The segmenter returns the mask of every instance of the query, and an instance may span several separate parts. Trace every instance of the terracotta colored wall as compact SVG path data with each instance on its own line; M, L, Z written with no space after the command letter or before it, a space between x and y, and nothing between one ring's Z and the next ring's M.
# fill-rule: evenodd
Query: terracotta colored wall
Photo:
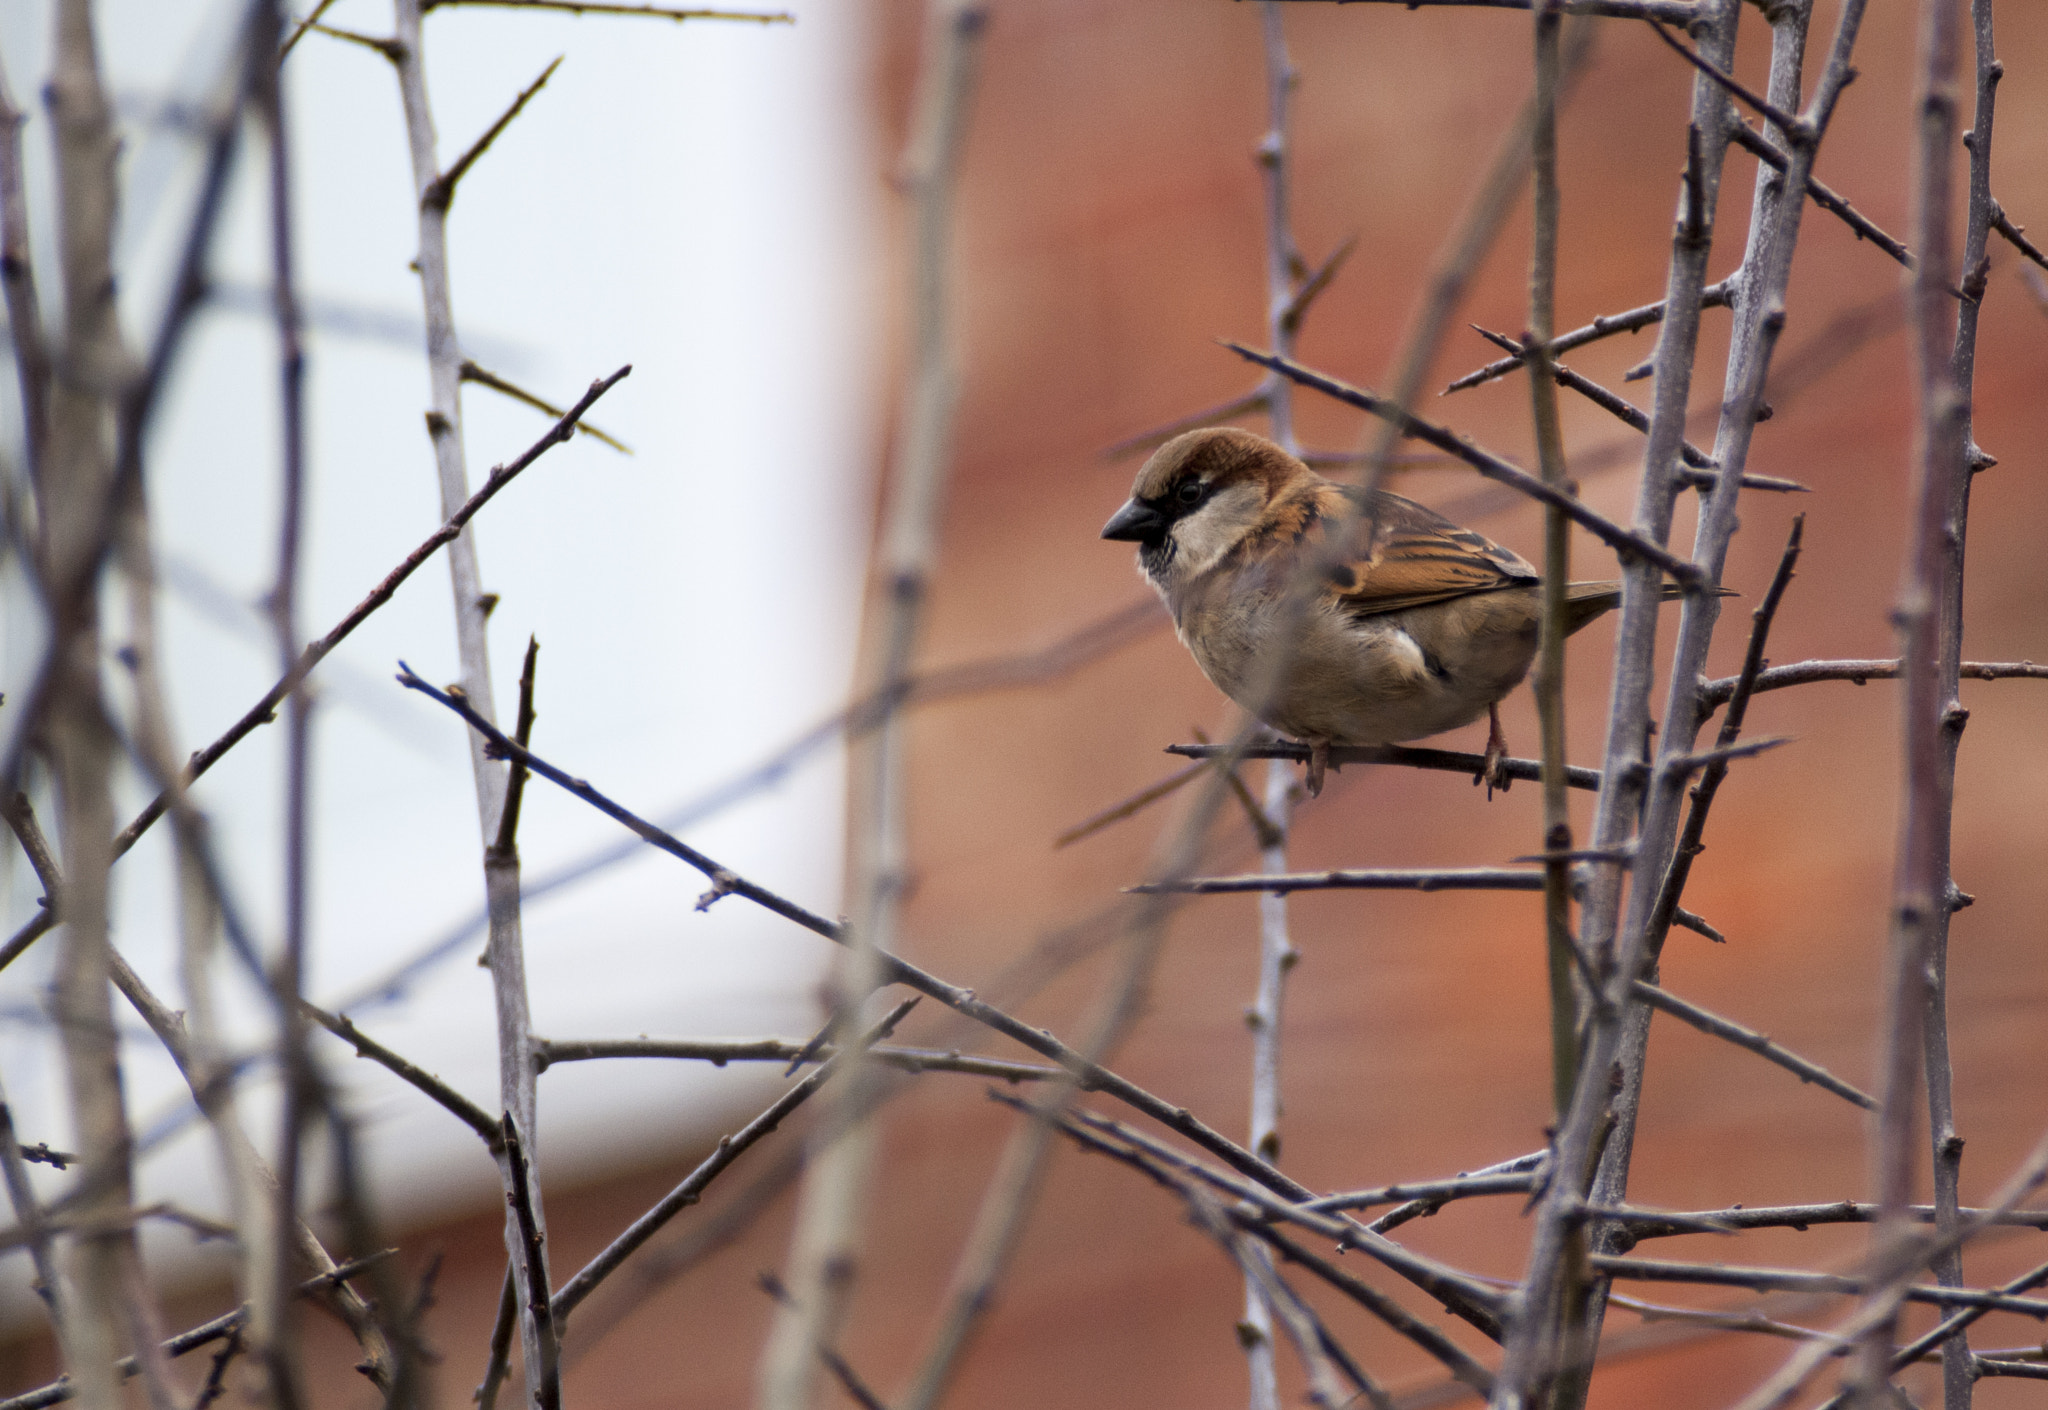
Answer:
M1102 445L1251 385L1216 336L1261 340L1261 225L1252 150L1264 121L1257 10L1247 5L1049 0L995 8L961 204L966 387L926 660L941 665L1048 642L1141 593L1125 548L1096 541L1134 467L1101 460ZM1285 1165L1318 1189L1445 1174L1537 1148L1549 1113L1539 910L1530 896L1300 896L1292 908L1302 957L1288 1010ZM956 982L987 987L1058 926L1095 913L1138 877L1164 808L1065 852L1050 847L1059 830L1168 771L1163 744L1228 728L1229 709L1161 631L1053 686L925 708L913 729L915 892L905 951ZM1897 694L1878 683L1819 687L1760 700L1751 727L1798 742L1736 772L1724 792L1687 901L1728 934L1726 948L1680 933L1668 954L1667 983L1870 1085L1895 812ZM1311 260L1356 233L1360 249L1309 322L1303 359L1361 383L1384 377L1435 249L1527 85L1528 20L1512 13L1290 4L1285 16L1300 68L1296 228ZM986 1333L967 1362L953 1404L978 1407L1242 1404L1237 1277L1164 1194L1121 1167L1062 1151ZM1968 1196L1988 1191L2043 1127L2048 1030L2038 931L2048 903L2048 691L2023 682L1967 685L1955 874L1978 901L1955 926L1952 1005ZM1905 342L1895 322L1806 386L1775 385L1751 469L1806 481L1812 496L1748 499L1727 580L1754 601L1797 509L1808 512L1807 553L1773 641L1772 658L1889 655L1912 421ZM1658 1021L1633 1184L1638 1201L1680 1209L1868 1195L1865 1121L1845 1105L1746 1054ZM1643 29L1613 22L1565 119L1561 327L1660 295L1690 77ZM987 1174L1014 1122L967 1078L934 1077L894 1111L847 1354L889 1395L914 1365ZM2042 367L2048 321L1999 247L1983 329L1978 438L2002 463L1977 481L1970 559L1970 658L2048 658ZM750 1279L783 1261L787 1201L737 1244L642 1307L568 1376L569 1402L615 1408L745 1404L769 1306ZM1118 1068L1233 1134L1243 1133L1255 939L1250 901L1216 898L1182 912ZM1353 769L1302 811L1294 848L1301 867L1498 863L1538 847L1537 790L1525 786L1489 803L1459 776ZM1851 87L1818 171L1890 231L1907 230L1912 6L1872 6ZM1997 188L2016 219L2048 222L2048 16L2004 4ZM1602 1380L1595 1404L1719 1405L1768 1372L1786 1344L1733 1337L1628 1363ZM1780 370L1836 317L1900 287L1898 267L1809 209ZM442 1403L460 1403L497 1287L496 1215L407 1238L451 1250L430 1335L447 1352ZM1409 1227L1414 1246L1485 1274L1516 1276L1527 1238L1517 1201L1488 1201ZM686 1166L550 1196L557 1269L572 1268ZM1534 557L1538 516L1456 472L1428 472L1404 487ZM1429 407L1496 449L1528 457L1526 393L1515 379ZM1673 1242L1670 1255L1820 1266L1855 1251L1858 1232ZM1573 643L1570 728L1574 758L1598 759L1611 632L1596 626ZM1464 314L1505 331L1521 328L1527 213L1511 224ZM1418 1353L1317 1292L1339 1333L1396 1388L1433 1379ZM913 6L888 4L876 99L900 127L917 29ZM1109 971L1096 956L1021 1005L1029 1020L1072 1032ZM1731 156L1714 275L1739 254L1753 163ZM1571 362L1611 385L1653 345L1642 335L1588 348ZM1311 443L1355 445L1356 415L1305 397L1301 413ZM1632 434L1568 399L1567 434L1575 454ZM1970 1275L1988 1281L2041 1256L2019 1238L1971 1254ZM1585 482L1589 501L1625 517L1634 477L1628 464ZM1438 384L1488 355L1462 333L1437 358ZM977 1043L926 1005L906 1037ZM1731 604L1714 668L1738 662L1747 603ZM1505 709L1512 741L1534 748L1534 709L1522 692ZM337 1344L317 1400L354 1405ZM1218 828L1219 868L1248 857L1240 829ZM1989 1344L2035 1340L2032 1325L1992 1319ZM1749 13L1742 71L1761 74L1761 25ZM1985 1383L1982 1405L2021 1404L2017 1383ZM1605 574L1606 555L1582 542L1582 572ZM1726 315L1709 314L1707 346L1718 355Z

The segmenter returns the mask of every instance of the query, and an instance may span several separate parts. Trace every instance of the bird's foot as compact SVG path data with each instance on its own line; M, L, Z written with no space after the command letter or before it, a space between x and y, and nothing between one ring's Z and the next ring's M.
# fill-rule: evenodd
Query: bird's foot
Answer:
M1486 786L1488 801L1497 790L1504 793L1509 789L1512 779L1506 768L1507 746L1496 706L1489 706L1490 729L1481 771L1474 779L1475 785L1483 782Z
M1325 740L1307 742L1309 753L1305 774L1304 784L1309 797L1320 796L1329 762L1329 742Z

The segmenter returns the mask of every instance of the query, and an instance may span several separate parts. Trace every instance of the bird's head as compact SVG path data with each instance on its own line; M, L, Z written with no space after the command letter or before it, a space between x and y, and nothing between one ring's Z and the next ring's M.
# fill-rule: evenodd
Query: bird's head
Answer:
M1198 429L1178 436L1162 445L1138 472L1130 497L1102 529L1102 538L1137 543L1143 572L1165 592L1213 568L1265 519L1273 503L1298 482L1317 478L1303 463L1267 438L1235 427Z

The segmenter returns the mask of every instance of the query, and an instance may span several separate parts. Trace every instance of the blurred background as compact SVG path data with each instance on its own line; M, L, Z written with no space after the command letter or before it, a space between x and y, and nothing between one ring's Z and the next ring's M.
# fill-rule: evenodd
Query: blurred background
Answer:
M766 28L447 10L429 18L428 55L445 162L558 52L564 67L462 187L450 225L457 314L470 355L559 402L627 360L636 371L591 414L632 456L583 440L552 454L477 521L502 703L529 631L541 638L539 750L651 816L675 818L843 702L856 649L875 487L898 397L905 223L888 179L907 126L921 8L797 4L795 26ZM1217 337L1265 343L1262 205L1253 153L1266 124L1259 9L1217 0L994 3L957 209L963 394L924 667L1048 649L1149 596L1123 547L1096 539L1137 465L1103 448L1255 384ZM1056 835L1177 767L1160 749L1235 720L1154 612L1038 684L927 703L912 717L910 958L1072 1034L1108 975L1102 923L1177 810L1168 804L1062 850ZM1539 1149L1550 1113L1541 905L1531 895L1295 896L1282 1165L1318 1190L1441 1176ZM494 1070L471 786L457 726L387 680L400 655L434 681L455 673L443 577L433 564L321 670L314 993L486 1103ZM1724 787L1686 902L1729 937L1673 936L1664 983L1871 1088L1899 774L1896 690L1881 681L1762 696L1749 729L1796 737ZM1307 320L1301 360L1364 385L1385 381L1433 259L1529 86L1529 19L1509 10L1285 4L1298 89L1295 236L1312 264L1353 236L1359 248ZM435 525L402 128L388 66L358 46L311 34L287 64L314 337L314 551L304 621L320 630ZM1899 266L1810 208L1753 472L1799 479L1810 495L1746 498L1714 672L1730 674L1794 513L1807 513L1806 553L1773 635L1772 660L1890 656L1913 423ZM1064 1152L951 1403L980 1406L1242 1403L1241 1280L1169 1197L1121 1167ZM270 578L274 472L260 188L242 171L218 303L185 360L150 462L183 744L208 740L272 679L254 603ZM1951 1001L1966 1203L1993 1188L2048 1121L2048 981L2037 956L2048 899L2048 691L2021 681L1970 683L1957 800ZM640 855L528 906L536 1029L550 1036L808 1036L825 946L730 901L697 915L695 874ZM1675 1210L1872 1197L1863 1114L1753 1056L1657 1021L1631 1195ZM788 1195L724 1246L677 1267L751 1175L745 1165L580 1311L568 1339L570 1401L617 1406L746 1404L771 1304L752 1280L785 1260ZM1640 25L1608 20L1562 122L1561 329L1661 297L1692 73ZM541 1080L541 1156L556 1271L576 1268L777 1089L777 1074L624 1062L556 1067ZM891 1109L846 1354L887 1395L915 1365L1013 1116L971 1078L931 1075ZM2000 461L1974 486L1966 659L2048 659L2043 298L2013 249L1994 242L1978 364L1977 440ZM444 1255L431 1316L442 1404L460 1404L477 1378L505 1255L491 1163L441 1111L329 1044L319 1051L367 1124L381 1210L411 1272ZM1247 897L1182 908L1119 1071L1242 1137L1258 935ZM232 5L107 5L100 32L127 126L124 296L147 318L197 165L173 112L214 69ZM1496 865L1540 848L1537 789L1487 799L1459 775L1348 768L1298 813L1295 866ZM1816 173L1894 235L1908 232L1914 7L1873 6ZM690 841L820 911L838 905L841 762L825 748L773 787L683 831ZM2017 223L2048 222L2048 14L2002 3L1995 192ZM1728 1335L1639 1348L1596 1381L1594 1404L1721 1405L1769 1373L1786 1343ZM276 915L277 741L255 737L201 787L259 923ZM0 976L0 1061L25 1139L63 1142L61 1080L40 1012L50 956L33 952ZM1520 1274L1527 1229L1514 1199L1469 1202L1405 1229L1413 1246L1492 1277ZM1565 430L1587 501L1624 520L1636 496L1633 432L1568 397ZM1463 471L1425 469L1396 487L1534 558L1541 516ZM537 786L521 834L529 888L618 840L602 819ZM169 974L167 856L141 848L122 868L117 940L139 969ZM1832 1266L1862 1249L1865 1231L1821 1228L1660 1246L1668 1256ZM1526 387L1512 377L1424 409L1531 465ZM1497 243L1462 316L1513 333L1526 319L1527 203ZM1571 648L1570 755L1598 762L1612 628L1595 624ZM473 480L538 435L543 418L473 386L464 394ZM1439 1379L1411 1346L1311 1290L1341 1336L1397 1391ZM151 1246L178 1278L172 1326L229 1305L205 1252L178 1231ZM0 60L17 95L35 94L46 65L46 6L0 10ZM344 1333L311 1317L319 1404L374 1404ZM144 1193L205 1206L208 1149L190 1132L145 1165ZM0 1393L51 1372L17 1268ZM142 1040L127 1047L137 1124L177 1112L175 1077ZM1739 259L1755 163L1731 153L1711 278ZM1651 333L1585 347L1570 363L1613 388L1655 345ZM1301 397L1303 440L1349 451L1367 434L1356 412ZM2040 1261L2023 1237L1973 1247L1966 1272L1981 1285ZM35 661L34 613L13 594L4 620L9 692ZM1017 1057L939 1014L919 1012L899 1037ZM1727 315L1710 311L1694 405L1711 425ZM1256 862L1242 819L1225 815L1208 843L1214 871ZM1493 355L1461 333L1438 356L1432 389ZM1536 749L1534 706L1520 691L1502 709L1517 753ZM1750 14L1737 70L1761 87L1768 35ZM36 882L10 855L9 925L32 913ZM332 24L382 34L383 7L342 0ZM1992 1316L1982 1345L2036 1342L2034 1323ZM35 112L24 142L47 193L47 125ZM2028 1402L2024 1382L1983 1382L1980 1405ZM1577 576L1609 576L1612 557L1581 539ZM444 941L446 958L394 986L395 969ZM1821 0L1814 63L1839 7Z

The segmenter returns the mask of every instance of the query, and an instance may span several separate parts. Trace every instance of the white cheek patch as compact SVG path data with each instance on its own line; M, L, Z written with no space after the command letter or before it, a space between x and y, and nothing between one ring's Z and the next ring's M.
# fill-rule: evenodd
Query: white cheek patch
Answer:
M1215 567L1256 520L1263 506L1264 495L1254 485L1232 485L1214 494L1198 510L1175 523L1171 532L1176 548L1171 575L1184 582Z

